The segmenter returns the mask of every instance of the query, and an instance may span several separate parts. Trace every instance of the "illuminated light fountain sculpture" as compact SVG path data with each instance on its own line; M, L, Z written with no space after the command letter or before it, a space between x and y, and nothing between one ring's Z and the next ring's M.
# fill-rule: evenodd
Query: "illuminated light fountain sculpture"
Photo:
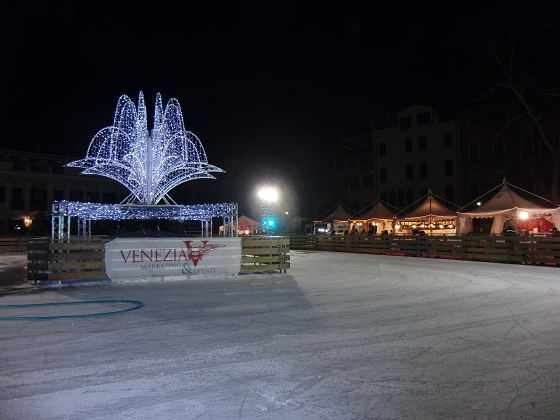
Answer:
M129 189L131 193L122 203L113 205L62 201L53 203L52 237L56 239L69 239L71 217L77 217L80 236L91 237L91 220L156 219L183 220L197 220L202 222L202 236L209 236L211 232L211 218L224 217L224 224L237 224L237 203L203 204L189 206L177 205L167 193L180 184L191 180L207 178L216 179L210 172L226 172L221 169L209 164L202 144L196 135L185 129L180 105L176 99L170 99L163 110L161 95L157 94L153 129L150 134L147 128L147 116L143 93L139 93L138 110L128 96L123 95L119 98L112 126L103 128L92 139L85 158L71 162L64 166L84 168L82 174L100 175L114 179ZM157 205L163 201L164 205Z

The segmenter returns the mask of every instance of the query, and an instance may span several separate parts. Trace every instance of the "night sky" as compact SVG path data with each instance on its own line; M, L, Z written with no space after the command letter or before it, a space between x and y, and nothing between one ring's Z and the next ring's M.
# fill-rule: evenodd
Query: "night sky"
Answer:
M458 2L434 2L430 7L416 2L393 2L389 7L373 1L311 2L167 2L145 8L137 2L76 2L29 0L2 6L3 58L2 107L3 133L1 146L16 149L29 145L41 151L82 155L97 130L111 124L116 101L121 94L128 94L136 103L139 90L144 91L150 117L157 90L161 92L165 103L171 96L180 100L187 127L201 138L209 154L236 153L241 149L252 148L265 149L269 142L299 143L314 138L325 141L367 132L371 120L385 120L385 114L396 113L413 103L433 105L444 111L456 112L465 100L458 91L468 65L469 29L479 10L451 5Z
M469 100L462 92L472 72L472 61L480 21L491 22L504 14L510 4L534 5L530 2L480 1L389 2L363 1L318 2L314 1L209 1L145 2L65 1L29 0L3 3L0 15L2 36L2 130L0 147L82 157L96 132L111 123L119 95L128 94L136 104L139 91L144 91L151 129L156 91L161 93L165 104L171 96L180 100L186 127L201 139L211 164L227 157L259 159L282 162L313 147L329 147L343 137L368 133L372 122L381 123L414 103L433 106L439 111L452 115L468 106Z

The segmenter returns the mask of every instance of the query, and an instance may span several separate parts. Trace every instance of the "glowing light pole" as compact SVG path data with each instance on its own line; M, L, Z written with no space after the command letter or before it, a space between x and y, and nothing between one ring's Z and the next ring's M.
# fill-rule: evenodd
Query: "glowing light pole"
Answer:
M277 222L275 214L275 205L278 198L278 192L273 188L268 187L260 190L258 194L261 200L261 222L266 234L273 234L277 226Z

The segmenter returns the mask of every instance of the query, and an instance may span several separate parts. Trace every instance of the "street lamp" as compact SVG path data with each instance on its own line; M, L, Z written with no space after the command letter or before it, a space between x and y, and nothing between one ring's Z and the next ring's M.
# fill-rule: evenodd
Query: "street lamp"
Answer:
M264 231L269 234L273 234L277 224L275 213L275 205L278 198L278 192L273 188L267 187L259 190L258 194L260 198L261 212L261 222L263 226Z

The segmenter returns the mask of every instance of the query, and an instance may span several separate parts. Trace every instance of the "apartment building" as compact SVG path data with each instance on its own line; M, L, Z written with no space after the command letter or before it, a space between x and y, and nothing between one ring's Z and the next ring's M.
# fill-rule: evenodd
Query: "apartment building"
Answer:
M549 137L552 145L557 148L558 134L560 130L560 99L552 96L535 96L526 100L531 108L534 118L528 114L527 109L517 100L492 103L467 110L459 114L459 123L461 136L460 145L461 190L463 191L463 200L467 203L479 197L502 182L504 178L510 183L540 196L550 199L551 180L553 176L554 156L542 140L542 134ZM538 130L535 120L542 126L543 134Z
M458 139L458 121L447 117L430 107L418 105L412 105L397 115L397 125L384 129L372 129L371 134L346 138L341 140L339 148L332 152L328 164L328 175L321 182L318 191L322 201L328 201L331 205L340 202L355 211L364 209L378 198L396 208L403 209L414 203L426 194L429 190L452 203L456 202L459 196Z
M433 193L452 203L457 202L459 195L458 139L458 120L449 118L427 106L413 105L398 114L398 126L373 133L375 153L373 162L376 174L376 189L381 200L401 209L408 207L426 194L431 189Z
M50 234L50 216L53 201L74 201L111 204L118 204L130 194L129 190L119 183L107 177L80 174L81 168L63 167L66 163L79 159L74 157L5 150L0 150L0 235L41 235ZM190 182L188 186L183 184L173 189L169 195L179 204L191 204L203 202L207 195L203 184L195 185Z

